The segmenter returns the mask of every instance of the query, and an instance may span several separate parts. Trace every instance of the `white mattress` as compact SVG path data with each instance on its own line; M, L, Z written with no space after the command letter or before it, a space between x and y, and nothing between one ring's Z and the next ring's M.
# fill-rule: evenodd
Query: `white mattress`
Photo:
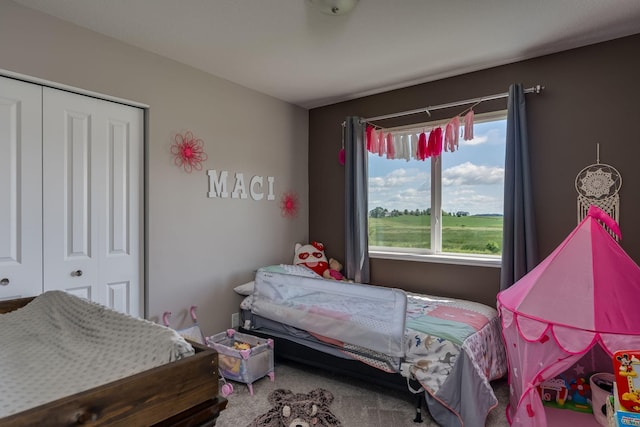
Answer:
M60 291L50 291L39 296L23 308L0 316L0 418L79 392L129 376L193 354L193 347L173 330L146 320L138 319Z

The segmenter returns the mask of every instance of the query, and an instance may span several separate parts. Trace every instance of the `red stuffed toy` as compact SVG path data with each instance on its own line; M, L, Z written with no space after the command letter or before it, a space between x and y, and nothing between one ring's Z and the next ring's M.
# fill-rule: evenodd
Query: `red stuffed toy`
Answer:
M319 276L323 276L324 272L329 268L329 264L324 252L324 244L315 241L310 244L303 245L299 243L296 243L295 248L295 253L293 263L295 265L303 265L317 273Z

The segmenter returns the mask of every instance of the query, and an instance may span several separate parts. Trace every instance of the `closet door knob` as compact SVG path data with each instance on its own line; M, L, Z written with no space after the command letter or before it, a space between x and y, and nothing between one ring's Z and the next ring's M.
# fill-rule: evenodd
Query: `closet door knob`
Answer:
M77 270L72 272L71 271L71 276L76 277L82 276L83 273L82 270Z
M9 285L10 281L8 278L2 278L0 281L0 285L5 286Z

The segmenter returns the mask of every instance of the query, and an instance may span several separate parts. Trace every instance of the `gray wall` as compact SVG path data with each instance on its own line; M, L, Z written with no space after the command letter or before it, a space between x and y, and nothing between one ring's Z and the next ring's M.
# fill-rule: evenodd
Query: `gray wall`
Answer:
M253 278L253 271L261 266L291 260L295 242L308 240L308 182L307 178L308 118L307 111L167 59L124 44L5 0L0 3L0 69L133 101L149 105L147 191L149 317L155 320L166 310L173 312L172 325L179 326L185 324L186 309L193 303L199 306L199 319L204 332L212 334L230 326L230 314L238 311L239 298L231 288ZM254 175L275 176L275 201L208 198L207 169L225 170L244 173L246 183ZM203 171L188 174L174 165L170 150L172 133L190 130L204 141L209 160L205 162ZM297 192L301 208L296 219L284 219L280 213L279 198L282 193L290 190Z
M341 144L341 122L349 115L370 117L488 95L506 92L511 83L522 83L527 87L541 83L546 89L540 95L526 95L527 106L540 260L547 256L577 225L575 177L585 167L596 162L596 143L600 143L600 161L614 166L622 175L620 226L623 234L622 246L637 263L640 258L640 224L637 220L640 204L637 196L640 192L640 140L636 131L640 68L640 34L617 40L375 95L311 110L309 116L309 186L310 236L331 248L334 257L344 257L344 171L336 160ZM371 263L371 282L378 285L395 286L410 290L471 299L493 305L499 288L499 269L373 259ZM480 104L474 111L480 112L506 108L506 101ZM459 112L454 109L435 111L432 119L449 118ZM387 126L403 124L402 120L397 120Z

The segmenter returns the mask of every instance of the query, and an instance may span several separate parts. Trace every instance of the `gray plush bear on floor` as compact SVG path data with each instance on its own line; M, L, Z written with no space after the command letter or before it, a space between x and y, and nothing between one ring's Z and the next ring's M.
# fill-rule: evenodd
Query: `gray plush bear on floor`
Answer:
M280 389L275 390L268 396L268 400L274 407L266 413L258 417L250 424L246 427L342 427L341 422L329 411L329 406L334 399L332 393L324 389L318 388L306 394L302 393L295 394L288 390Z

